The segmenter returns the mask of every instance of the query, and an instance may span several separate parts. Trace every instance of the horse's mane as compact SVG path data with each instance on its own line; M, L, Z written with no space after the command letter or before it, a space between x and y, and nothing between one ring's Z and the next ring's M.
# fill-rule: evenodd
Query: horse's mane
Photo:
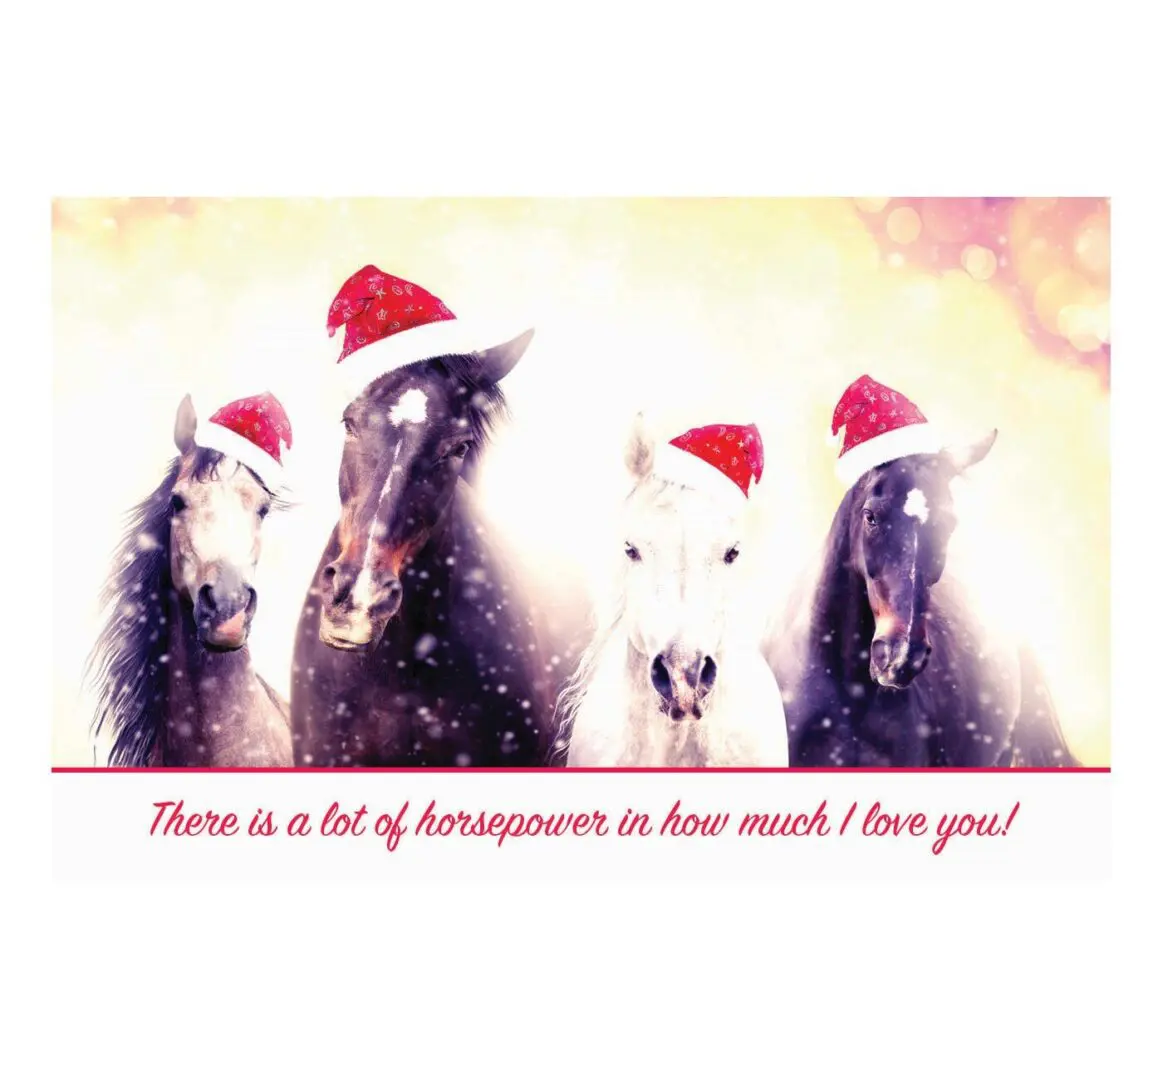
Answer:
M564 757L567 752L573 723L588 691L600 660L609 642L617 631L625 614L625 589L619 591L617 600L605 616L597 619L594 635L579 659L578 666L566 682L558 697L554 712L557 731L550 756L551 763Z
M108 724L113 740L109 765L134 767L147 766L155 747L166 704L167 686L164 657L168 639L165 629L167 591L173 588L170 578L170 533L171 499L182 461L175 456L157 488L125 516L125 532L113 555L113 566L100 595L101 610L106 612L105 622L87 662L85 675L96 691L97 703L92 728L95 736ZM194 452L191 475L197 482L212 478L225 455L215 450L199 447Z
M848 490L838 506L824 544L817 581L816 593L813 598L813 618L823 589L846 571L851 557L851 520L854 504L858 499L863 501L865 485L864 481L859 481Z
M503 391L498 383L482 378L479 362L475 356L468 354L450 354L428 360L423 363L465 385L471 393L472 407L469 411L469 422L473 446L464 467L464 475L471 477L477 468L481 456L497 423L508 418L508 405Z

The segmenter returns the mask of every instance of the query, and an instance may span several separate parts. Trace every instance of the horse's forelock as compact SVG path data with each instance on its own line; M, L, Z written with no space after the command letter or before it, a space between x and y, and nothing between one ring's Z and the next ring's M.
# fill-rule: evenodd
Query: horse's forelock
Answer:
M192 480L199 483L213 481L219 479L219 471L225 455L219 451L199 446L194 449L189 468L189 475Z
M470 429L478 448L487 442L496 424L507 416L508 410L506 398L499 384L484 377L478 360L475 356L464 354L454 354L436 358L428 362L433 369L464 385L470 393L470 406L469 415Z

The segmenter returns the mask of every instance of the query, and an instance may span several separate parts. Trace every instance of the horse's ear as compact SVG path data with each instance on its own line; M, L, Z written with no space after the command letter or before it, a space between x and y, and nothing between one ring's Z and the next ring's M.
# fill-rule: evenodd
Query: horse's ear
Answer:
M991 451L999 432L995 429L981 439L969 444L959 447L945 448L942 452L942 456L954 473L960 474L983 459Z
M174 437L175 444L179 452L184 455L193 450L197 419L191 397L188 393L182 400L178 408L175 420Z
M655 439L646 421L644 413L640 411L635 416L629 438L624 451L624 459L627 467L632 476L640 480L649 475L653 467L655 451Z
M524 354L534 335L534 328L530 328L519 336L506 343L491 348L478 353L478 361L481 375L487 381L494 383L501 381L516 365Z

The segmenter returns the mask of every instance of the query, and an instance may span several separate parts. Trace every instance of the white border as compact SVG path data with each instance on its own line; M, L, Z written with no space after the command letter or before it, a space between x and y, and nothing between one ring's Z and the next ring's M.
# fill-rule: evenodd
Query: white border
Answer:
M709 493L720 499L736 504L741 504L754 485L754 478L749 485L749 491L745 494L733 480L709 462L690 451L685 450L669 442L659 442L655 448L652 473L658 477Z
M887 431L853 447L841 455L835 466L836 475L846 486L850 486L870 469L905 456L917 454L934 454L939 452L943 445L940 434L933 425L927 422L921 422L891 431Z

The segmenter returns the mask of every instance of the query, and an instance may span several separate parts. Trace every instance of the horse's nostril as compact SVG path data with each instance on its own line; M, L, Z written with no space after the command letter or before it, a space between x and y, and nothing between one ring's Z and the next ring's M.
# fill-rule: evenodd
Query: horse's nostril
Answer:
M663 658L661 653L654 658L651 667L651 683L655 690L665 699L670 699L672 695L672 688L670 678Z
M247 601L245 610L249 614L253 614L257 606L257 594L254 588L248 587L246 591L247 595Z
M870 652L871 660L874 668L882 670L888 667L891 659L891 649L888 641L884 639L877 639L873 641Z
M709 656L705 658L699 677L699 685L701 689L709 691L714 684L717 676L717 666L713 658Z
M325 567L323 585L325 590L330 590L333 603L341 605L350 593L354 583L356 575L347 571L342 572L338 563L333 563Z
M397 579L383 584L381 597L373 604L371 610L377 614L385 614L390 619L399 609L402 602L403 587Z
M198 591L197 598L199 606L208 613L214 612L217 608L217 604L212 587L208 584L203 584Z

